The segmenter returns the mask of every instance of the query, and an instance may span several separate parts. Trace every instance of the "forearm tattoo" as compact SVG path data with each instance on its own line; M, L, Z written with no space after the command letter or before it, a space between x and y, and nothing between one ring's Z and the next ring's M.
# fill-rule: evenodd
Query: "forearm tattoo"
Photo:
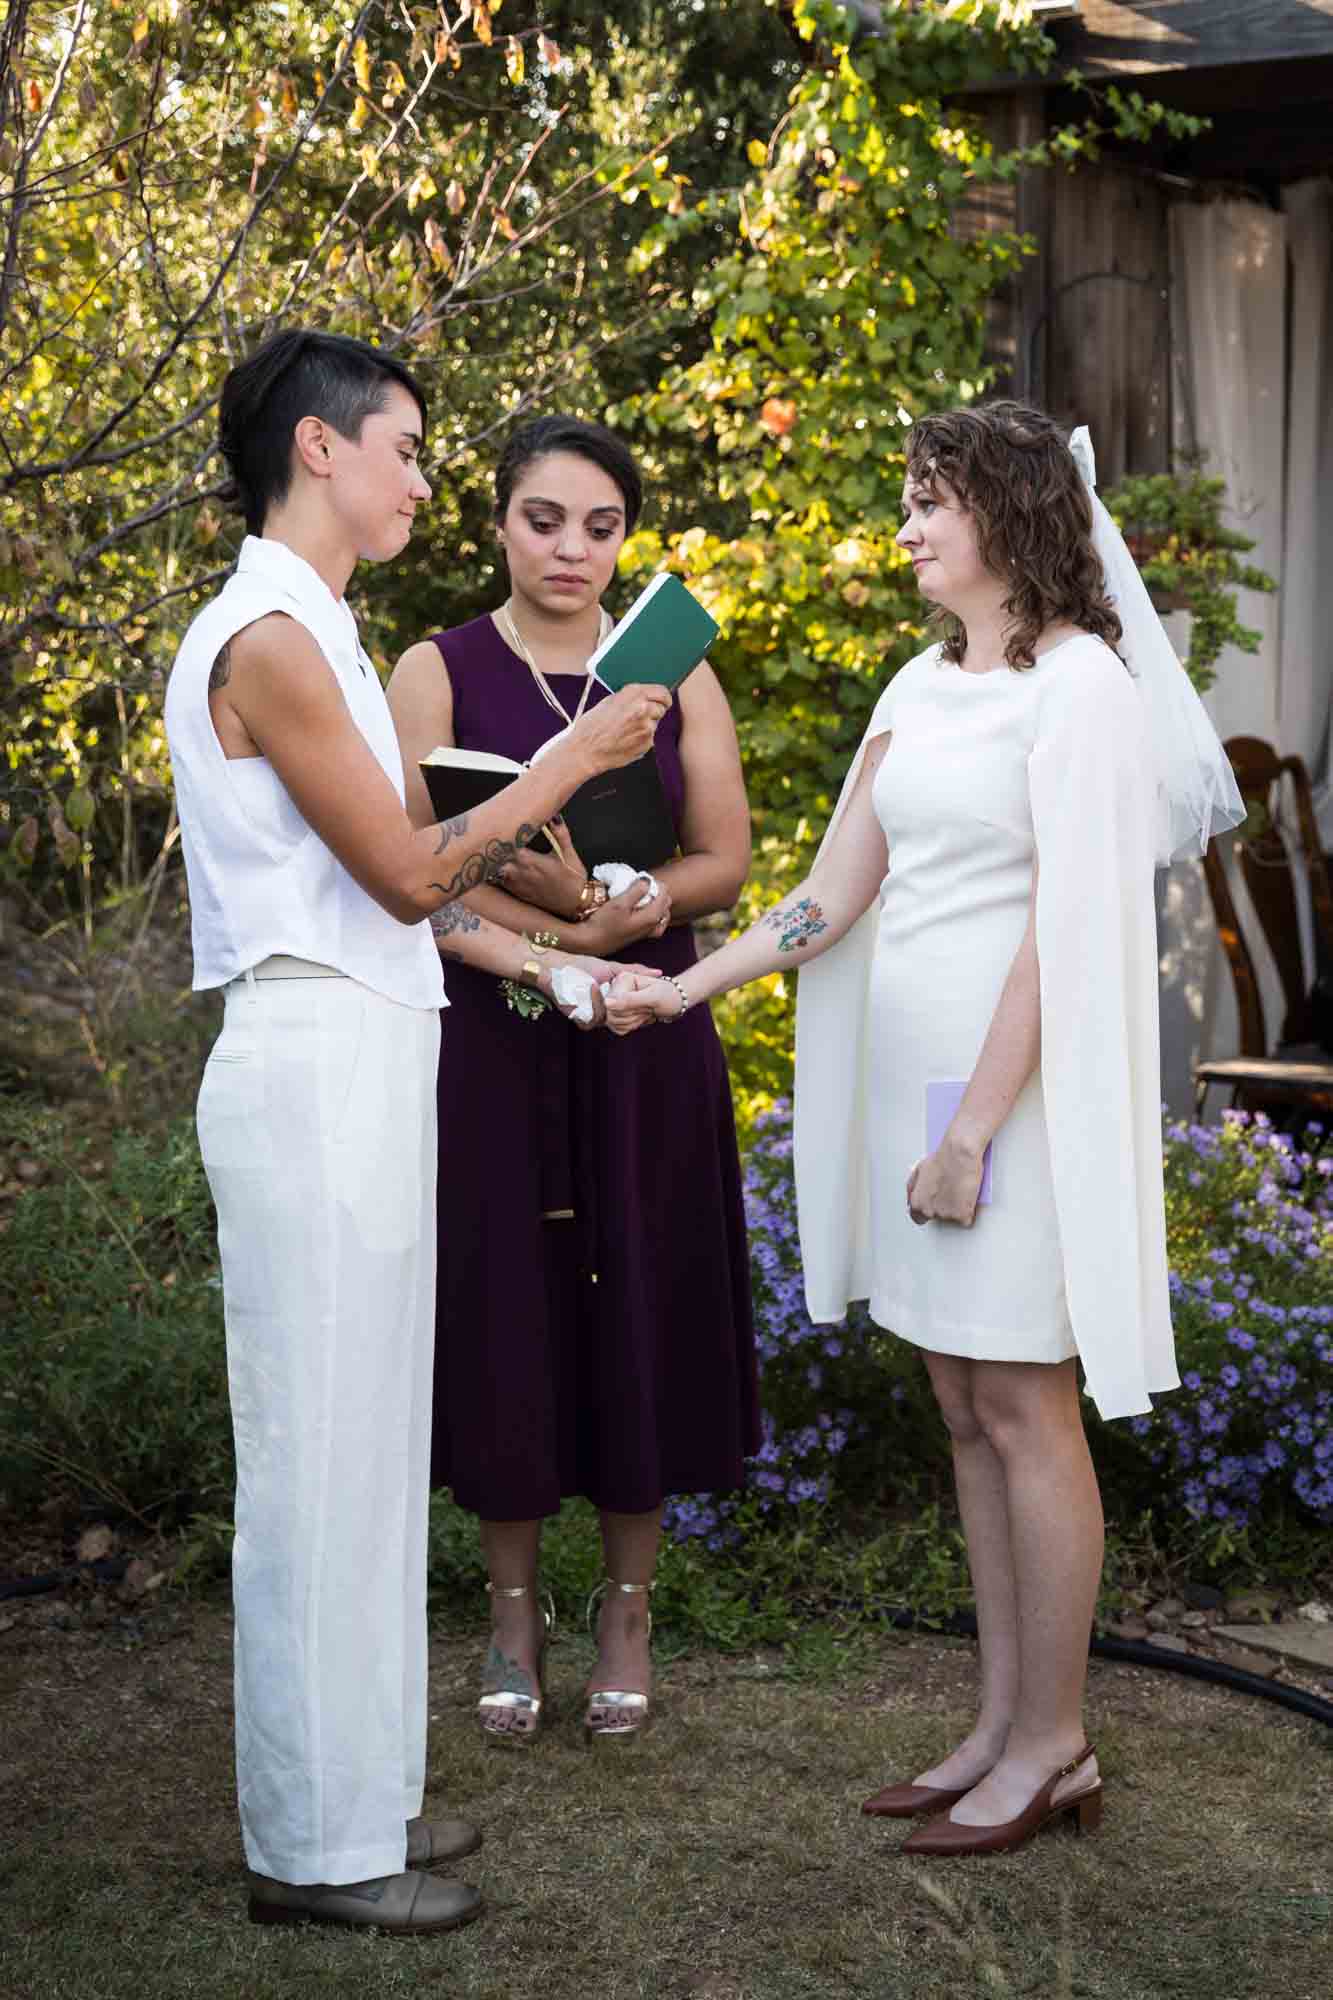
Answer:
M450 902L434 912L429 920L433 935L442 956L457 961L461 960L463 955L443 942L455 932L476 933L481 927L481 918L461 902Z
M486 884L502 885L504 870L535 837L539 830L537 825L524 823L518 827L512 839L494 839L467 857L458 871L449 882L432 881L431 886L438 890L448 903ZM463 815L443 824L437 853L442 853L452 840L458 839L467 829L470 815Z
M807 895L791 906L778 906L761 920L765 926L779 933L778 948L780 952L797 951L828 929L820 904Z

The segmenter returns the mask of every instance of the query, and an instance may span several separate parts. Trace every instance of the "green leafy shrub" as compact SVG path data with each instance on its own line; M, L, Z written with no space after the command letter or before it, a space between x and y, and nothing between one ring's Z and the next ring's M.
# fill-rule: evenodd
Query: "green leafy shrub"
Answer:
M1123 532L1149 589L1163 609L1183 609L1190 613L1190 644L1185 666L1195 687L1204 693L1215 680L1214 664L1227 644L1254 655L1260 649L1261 633L1239 622L1236 595L1241 588L1271 594L1278 586L1267 572L1240 559L1256 544L1223 523L1227 488L1221 478L1206 478L1196 464L1179 473L1126 478L1105 495L1105 505Z
M0 1496L13 1509L34 1509L49 1497L187 1532L184 1567L201 1580L226 1566L233 1467L211 1205L188 1118L153 1137L125 1134L109 1144L79 1133L68 1117L9 1107L0 1122L0 1142L44 1162L47 1179L17 1198L7 1223L0 1291ZM1109 1518L1104 1614L1131 1602L1145 1581L1204 1574L1323 1589L1333 1466L1333 1157L1316 1131L1297 1144L1273 1134L1264 1121L1228 1118L1218 1127L1169 1126L1166 1135L1168 1222L1182 1389L1161 1399L1152 1419L1088 1424ZM896 1605L939 1617L968 1602L970 1584L952 1502L948 1447L917 1351L855 1313L844 1328L814 1327L804 1312L791 1182L789 1116L781 1105L758 1121L745 1160L767 1436L744 1496L685 1496L672 1501L655 1605L666 1643L791 1644L817 1620L838 1634L877 1624ZM483 1566L476 1520L439 1495L431 1507L430 1577L436 1608L483 1623ZM565 1623L577 1622L602 1569L596 1512L575 1501L544 1532L543 1576Z
M190 1119L179 1119L162 1135L124 1134L107 1143L81 1135L68 1115L8 1109L5 1134L45 1167L49 1177L16 1201L6 1227L0 1295L0 1491L13 1507L33 1507L54 1494L154 1523L177 1523L229 1505L233 1482L221 1304L210 1202Z

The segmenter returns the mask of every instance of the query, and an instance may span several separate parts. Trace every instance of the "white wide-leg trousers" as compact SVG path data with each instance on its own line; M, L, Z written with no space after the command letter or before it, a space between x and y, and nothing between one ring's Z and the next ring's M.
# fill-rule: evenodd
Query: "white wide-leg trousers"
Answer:
M218 1215L237 1479L234 1565L236 1752L240 1813L248 1866L286 1883L349 1882L395 1873L405 1865L405 1820L421 1812L426 1742L426 1550L435 1281L436 1078L439 1014L395 1004L347 978L247 978L226 989L224 1028L208 1060L197 1106L201 1150Z

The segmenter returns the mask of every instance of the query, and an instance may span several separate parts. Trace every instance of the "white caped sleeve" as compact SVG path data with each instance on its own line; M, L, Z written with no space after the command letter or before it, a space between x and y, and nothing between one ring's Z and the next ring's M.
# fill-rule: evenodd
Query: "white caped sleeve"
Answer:
M836 945L798 974L793 1142L798 1218L807 1309L815 1322L839 1321L852 1300L868 1298L871 1286L869 1189L865 1126L869 990L879 916L878 898ZM893 708L902 684L919 662L915 659L898 671L880 697L847 776L819 851L823 856L853 794L869 745L893 728Z
M1178 1385L1168 1295L1164 1212L1151 775L1141 702L1127 669L1107 647L1093 642L1063 650L1041 701L1028 771L1038 868L1036 940L1040 968L1042 1083L1068 1307L1089 1393L1104 1418L1149 1411L1149 1392Z

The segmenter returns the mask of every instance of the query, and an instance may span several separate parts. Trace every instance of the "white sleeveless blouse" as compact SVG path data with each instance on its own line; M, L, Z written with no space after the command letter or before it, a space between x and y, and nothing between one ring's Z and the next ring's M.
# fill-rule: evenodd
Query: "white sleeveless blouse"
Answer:
M208 703L208 678L221 647L256 619L280 611L306 627L328 661L354 720L401 800L405 797L401 755L382 685L357 636L355 620L345 601L336 601L316 571L290 547L270 539L246 537L235 571L218 596L198 614L184 637L168 686L165 714L189 888L196 991L223 986L274 953L325 963L393 1001L422 1010L446 1005L439 957L427 921L404 926L367 894L304 818L266 758L228 759L217 740Z

